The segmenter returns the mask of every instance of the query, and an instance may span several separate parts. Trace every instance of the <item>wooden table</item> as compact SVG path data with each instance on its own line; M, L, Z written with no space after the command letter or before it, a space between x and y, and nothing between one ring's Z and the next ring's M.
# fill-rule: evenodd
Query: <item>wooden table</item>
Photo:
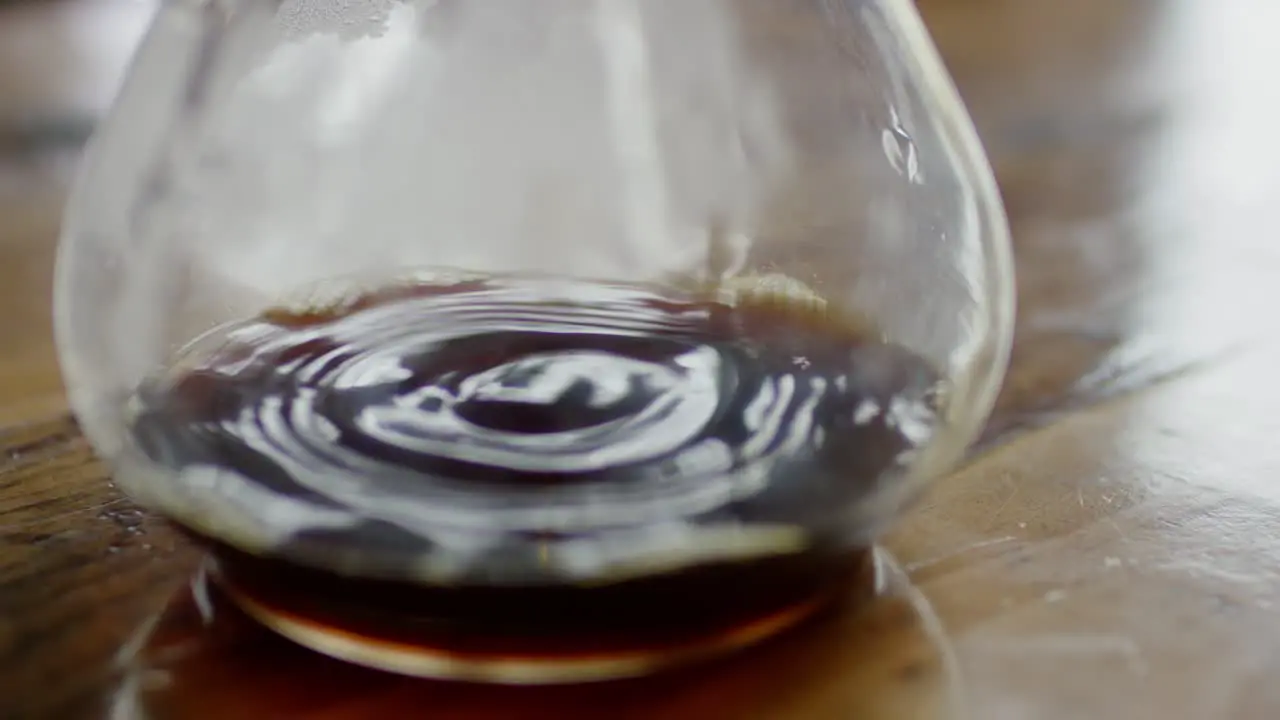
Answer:
M1021 283L1019 334L1011 376L986 442L969 465L940 485L887 542L902 569L889 596L733 661L656 682L581 689L506 693L356 674L261 637L229 613L212 632L180 601L165 618L145 660L162 669L131 678L161 717L227 717L248 689L268 684L270 701L238 717L357 718L934 718L953 711L978 720L1100 718L1278 718L1280 710L1280 434L1280 317L1267 306L1280 298L1280 83L1273 77L1280 66L1280 4L1257 0L923 0L920 4L988 143L1012 217ZM0 5L0 605L0 718L102 717L110 697L125 698L116 650L188 580L199 557L168 528L115 494L65 414L48 328L49 270L67 178L83 133L106 101L149 7L139 0ZM175 711L171 696L176 686L203 700Z

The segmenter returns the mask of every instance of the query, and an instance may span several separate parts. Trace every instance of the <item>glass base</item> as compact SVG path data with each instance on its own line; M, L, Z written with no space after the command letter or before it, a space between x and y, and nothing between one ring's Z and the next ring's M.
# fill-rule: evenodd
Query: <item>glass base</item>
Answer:
M752 646L794 627L853 591L870 595L878 584L874 552L865 551L849 558L848 572L835 574L822 588L810 588L787 603L749 617L728 615L732 620L665 632L649 629L602 638L600 634L545 633L540 639L527 636L507 638L492 632L475 638L447 628L439 632L424 631L422 620L390 607L373 623L316 605L315 595L289 595L228 570L235 565L222 564L211 576L242 611L265 627L292 642L335 659L396 674L441 680L516 685L570 684L637 677L722 656Z

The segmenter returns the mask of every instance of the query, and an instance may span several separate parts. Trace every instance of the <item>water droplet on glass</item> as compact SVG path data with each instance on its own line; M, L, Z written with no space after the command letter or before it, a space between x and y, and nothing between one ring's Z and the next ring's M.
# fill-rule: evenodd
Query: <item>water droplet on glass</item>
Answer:
M923 178L919 165L918 151L913 139L903 126L896 111L892 111L892 126L882 131L882 144L887 158L892 167L901 175L905 177L913 184L923 184Z

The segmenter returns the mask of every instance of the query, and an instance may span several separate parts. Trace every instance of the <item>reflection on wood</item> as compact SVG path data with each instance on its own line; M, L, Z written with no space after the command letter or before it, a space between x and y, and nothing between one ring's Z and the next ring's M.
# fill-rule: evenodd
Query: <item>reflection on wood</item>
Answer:
M901 718L946 716L958 699L959 684L948 643L930 607L890 557L883 557L886 591L871 605L851 597L848 606L750 652L723 660L643 679L574 686L484 687L402 678L349 667L284 642L243 617L201 573L177 594L167 611L141 635L125 657L124 678L113 701L116 707L142 711L149 720L196 720L235 717L327 718L410 717L420 708L432 708L432 717L585 720L602 717L719 720L762 717L834 717Z
M1256 718L1280 716L1279 686L1280 508L1274 440L1279 407L1277 327L1268 310L1280 292L1280 254L1270 236L1280 184L1280 85L1269 78L1280 57L1274 36L1280 5L1246 0L920 0L990 150L1013 221L1021 279L1019 332L1013 370L985 452L934 491L889 541L948 632L971 718ZM67 420L41 421L64 410L48 330L49 270L65 189L66 167L33 160L29 149L0 150L0 304L0 524L0 717L91 717L114 680L110 658L129 632L185 581L198 557L162 524L120 500ZM672 717L830 718L851 716L938 717L953 697L932 637L910 605L892 599L833 616L754 655L647 685L540 692L521 697L524 717L565 717L571 710L626 717L631 708L671 708ZM0 8L0 137L30 136L30 118L75 118L98 111L122 60L127 30L148 7L124 0L13 4ZM244 677L279 676L280 701L327 718L382 717L407 702L431 703L432 717L496 717L506 694L476 688L427 686L356 672L299 652L222 613L210 655L144 656L148 662L178 663L181 677L198 678L209 710L232 708ZM202 627L180 599L157 637L174 639ZM33 137L53 147L73 138L44 125ZM278 669L287 665L314 680L300 693ZM146 674L136 677L153 701L168 692Z

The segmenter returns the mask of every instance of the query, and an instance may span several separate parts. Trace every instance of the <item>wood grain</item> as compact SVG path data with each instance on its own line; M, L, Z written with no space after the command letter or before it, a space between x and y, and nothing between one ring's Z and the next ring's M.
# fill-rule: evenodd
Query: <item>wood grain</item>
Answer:
M1280 6L1248 0L923 0L919 3L990 149L1013 223L1020 280L1018 337L1011 374L982 450L906 518L887 545L903 569L897 585L879 602L849 609L756 652L702 669L638 683L525 692L422 683L357 671L301 652L251 626L212 595L213 619L200 614L189 581L199 556L162 523L119 498L66 415L47 323L53 243L78 140L104 104L149 6L129 0L0 5L0 364L0 718L102 717L108 704L141 703L157 718L713 718L935 718L957 709L978 720L1104 718L1268 718L1280 711L1280 484L1275 435L1280 419L1280 326L1270 308L1280 296L1280 246L1274 241L1275 198L1280 196L1280 85L1270 79L1280 60ZM121 645L168 600L168 608L136 650L115 661Z
M63 418L24 426L0 435L0 619L0 715L11 711L23 716L63 717L81 713L89 716L100 706L102 691L116 679L109 661L142 617L159 609L173 586L183 579L194 555L164 522L135 508L113 489L72 421Z

